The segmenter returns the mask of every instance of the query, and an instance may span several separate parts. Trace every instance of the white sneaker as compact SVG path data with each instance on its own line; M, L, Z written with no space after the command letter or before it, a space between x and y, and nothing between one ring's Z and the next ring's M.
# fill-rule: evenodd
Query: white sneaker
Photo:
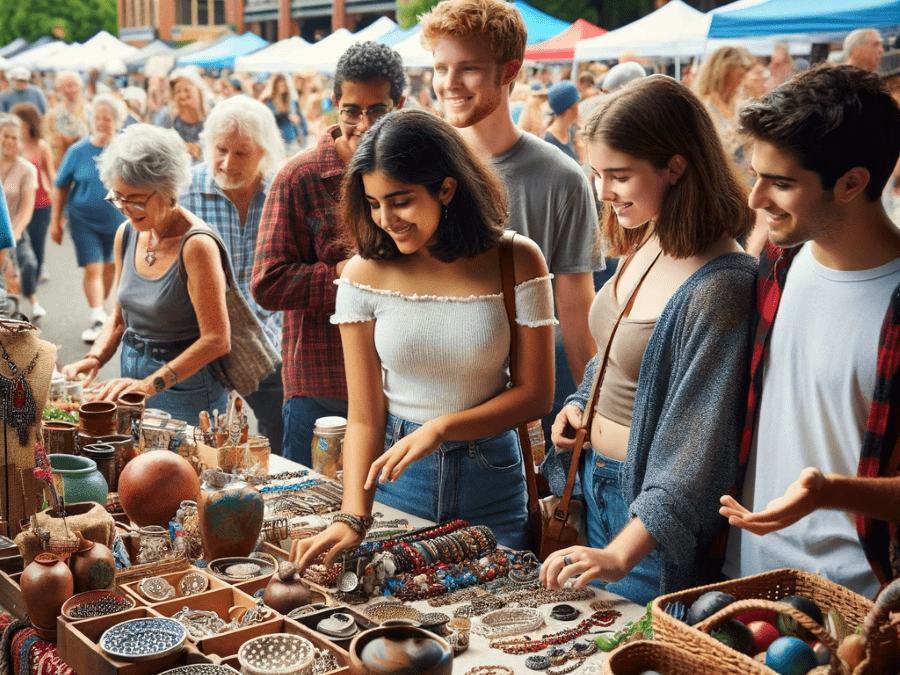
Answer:
M46 263L43 263L40 268L39 277L38 282L47 282L50 278L48 268Z
M47 316L47 310L37 302L32 303L32 319L38 319Z
M99 321L95 321L90 328L84 330L81 335L82 340L87 343L93 343L101 334L103 327L103 322Z

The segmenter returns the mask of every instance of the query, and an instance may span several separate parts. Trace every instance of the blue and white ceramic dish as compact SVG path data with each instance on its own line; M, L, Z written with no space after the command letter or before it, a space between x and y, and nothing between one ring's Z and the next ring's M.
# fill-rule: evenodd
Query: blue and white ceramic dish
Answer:
M102 650L110 656L117 660L131 662L150 660L166 656L182 648L187 635L186 630L180 622L169 618L139 618L127 621L112 627L103 634L99 643Z

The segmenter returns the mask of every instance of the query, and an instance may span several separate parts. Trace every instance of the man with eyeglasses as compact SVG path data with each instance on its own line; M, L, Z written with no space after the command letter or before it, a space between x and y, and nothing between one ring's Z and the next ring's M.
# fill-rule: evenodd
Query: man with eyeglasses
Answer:
M337 220L340 187L343 170L352 157L362 134L380 117L403 106L406 77L400 56L389 47L371 42L352 45L339 59L334 79L333 103L339 112L339 123L324 129L317 144L287 161L272 180L264 208L258 236L251 288L254 298L264 309L284 311L282 350L285 399L282 415L284 426L284 457L311 466L311 445L316 418L347 415L347 391L339 329L328 321L335 310L336 281L350 255L340 236Z

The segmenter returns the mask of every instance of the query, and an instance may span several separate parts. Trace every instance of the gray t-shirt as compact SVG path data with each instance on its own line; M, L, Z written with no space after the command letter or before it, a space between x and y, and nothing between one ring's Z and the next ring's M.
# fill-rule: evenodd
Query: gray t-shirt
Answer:
M523 132L520 138L508 151L493 159L493 166L505 182L510 216L508 227L534 240L543 253L551 273L555 275L590 272L602 269L602 258L594 251L598 228L596 209L588 181L578 164L557 148L529 133Z

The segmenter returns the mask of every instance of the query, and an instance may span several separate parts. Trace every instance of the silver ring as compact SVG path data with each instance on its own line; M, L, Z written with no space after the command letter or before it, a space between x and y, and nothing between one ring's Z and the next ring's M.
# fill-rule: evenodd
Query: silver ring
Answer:
M567 566L571 566L573 563L571 559L567 554L564 558L565 565Z

